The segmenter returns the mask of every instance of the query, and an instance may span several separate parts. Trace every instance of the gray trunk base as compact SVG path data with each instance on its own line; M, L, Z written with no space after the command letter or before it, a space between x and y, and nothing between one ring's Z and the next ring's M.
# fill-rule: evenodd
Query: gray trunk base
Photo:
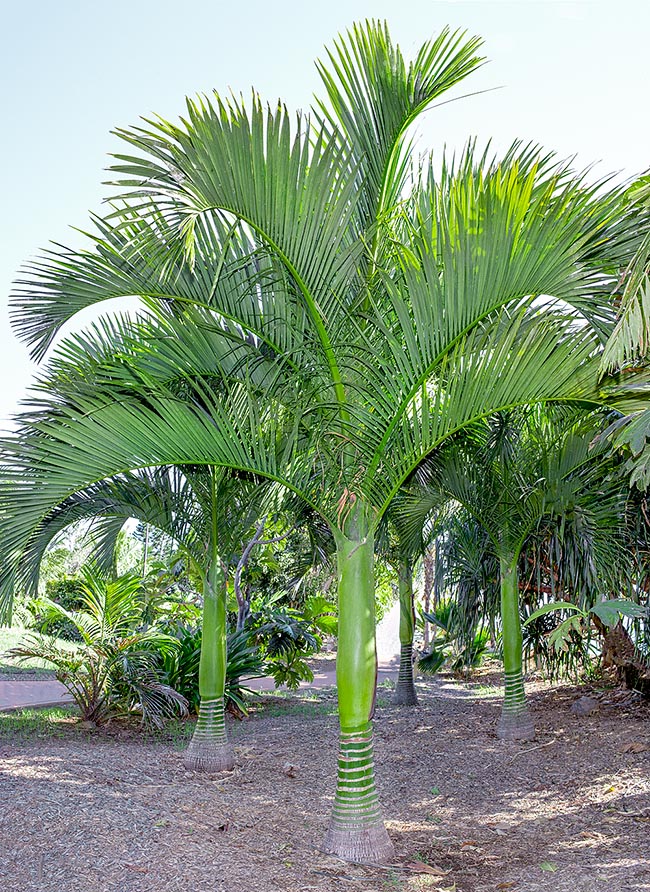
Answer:
M184 767L188 770L194 771L215 772L231 771L235 765L234 753L228 743L212 743L205 740L195 741L193 738L183 756Z
M376 825L352 830L340 829L330 826L327 833L321 850L347 861L362 863L385 863L394 858L394 850L393 845L382 822Z
M392 703L397 706L418 706L418 699L414 684L412 677L409 681L398 680L393 696Z
M418 699L414 684L413 672L412 649L412 644L401 644L400 665L398 678L392 701L394 705L403 706L414 706L418 705Z
M535 739L536 735L534 726L528 710L525 709L515 714L502 712L497 729L497 736L500 740L509 741L530 741Z

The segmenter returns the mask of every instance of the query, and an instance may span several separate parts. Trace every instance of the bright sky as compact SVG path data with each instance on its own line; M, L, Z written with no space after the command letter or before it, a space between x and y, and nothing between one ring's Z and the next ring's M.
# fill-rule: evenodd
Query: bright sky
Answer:
M322 3L203 0L114 0L102 4L79 0L23 0L3 5L0 63L0 105L6 133L0 144L4 207L0 240L0 427L5 427L33 374L24 346L14 338L8 322L7 299L20 266L51 241L79 244L70 226L86 227L88 210L98 210L107 188L101 186L110 151L119 151L119 142L109 130L136 123L139 116L155 112L169 118L182 111L184 95L216 89L248 92L252 85L268 100L282 99L291 107L307 107L319 85L313 62L335 35L357 19L385 18L407 57L446 23L483 36L490 64L471 77L459 92L504 88L431 111L422 129L421 148L461 147L470 135L504 149L516 138L538 142L566 157L576 154L578 167L598 162L597 173L619 171L627 178L650 166L650 118L648 114L650 5L646 0L462 0L328 0Z

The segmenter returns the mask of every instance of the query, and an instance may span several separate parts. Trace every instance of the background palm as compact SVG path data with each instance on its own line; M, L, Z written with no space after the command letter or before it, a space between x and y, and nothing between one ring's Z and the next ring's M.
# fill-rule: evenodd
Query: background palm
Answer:
M523 553L534 554L541 541L555 540L549 573L562 578L575 599L592 599L623 588L633 568L625 532L627 485L612 454L592 447L604 423L596 417L585 420L568 411L545 411L533 410L502 413L467 429L423 464L416 475L436 507L443 493L462 506L460 525L474 528L476 537L483 538L484 555L478 563L481 570L486 562L500 565L500 616L503 638L505 697L498 735L507 739L527 739L534 736L534 729L526 708L522 671L522 637L520 611L520 567ZM476 615L476 606L463 604L463 611L470 619ZM458 536L459 518L454 518L449 536ZM485 592L487 613L491 603L488 586Z
M269 485L241 475L237 478L223 470L203 466L178 468L160 466L105 479L71 495L44 518L24 553L15 582L35 590L42 554L54 536L71 524L93 519L98 559L109 567L113 565L115 546L119 533L129 518L135 518L160 530L177 543L183 554L190 574L200 580L203 596L203 618L200 651L197 655L201 706L194 736L184 756L186 767L197 770L225 770L234 766L232 751L227 742L224 715L227 668L226 586L248 537L257 523L264 503L269 497ZM244 639L231 642L238 655L248 648ZM170 654L171 664L177 655Z

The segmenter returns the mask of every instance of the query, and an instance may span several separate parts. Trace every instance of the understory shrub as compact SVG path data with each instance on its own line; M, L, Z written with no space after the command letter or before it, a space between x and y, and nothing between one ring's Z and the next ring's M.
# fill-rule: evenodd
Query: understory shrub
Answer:
M166 719L187 713L187 700L164 681L163 659L179 646L176 639L155 626L142 626L142 604L140 580L129 574L112 581L88 570L81 581L80 609L68 609L47 598L42 600L51 621L67 621L79 635L79 644L72 650L65 650L50 636L31 632L20 645L9 651L9 655L19 661L38 657L53 666L57 679L69 690L84 719L100 726L119 714L139 713L145 723L160 727Z

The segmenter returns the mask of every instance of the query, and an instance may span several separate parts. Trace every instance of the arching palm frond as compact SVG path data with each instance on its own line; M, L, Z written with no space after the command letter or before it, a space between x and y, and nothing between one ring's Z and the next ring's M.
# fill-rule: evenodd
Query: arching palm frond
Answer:
M478 53L483 40L460 31L452 32L446 27L435 39L423 44L415 60L407 65L398 47L393 44L386 24L372 21L356 25L327 52L327 63L316 63L326 90L327 100L316 101L321 123L331 139L339 139L352 149L352 157L357 164L362 198L359 226L363 232L399 203L403 197L412 146L406 139L408 129L436 98L460 82L485 61ZM381 261L375 252L374 262Z
M641 241L626 270L626 279L620 301L619 318L604 351L602 359L602 369L608 372L647 357L650 349L650 234L641 235ZM642 177L629 189L628 196L632 211L642 217L650 213L650 173Z

